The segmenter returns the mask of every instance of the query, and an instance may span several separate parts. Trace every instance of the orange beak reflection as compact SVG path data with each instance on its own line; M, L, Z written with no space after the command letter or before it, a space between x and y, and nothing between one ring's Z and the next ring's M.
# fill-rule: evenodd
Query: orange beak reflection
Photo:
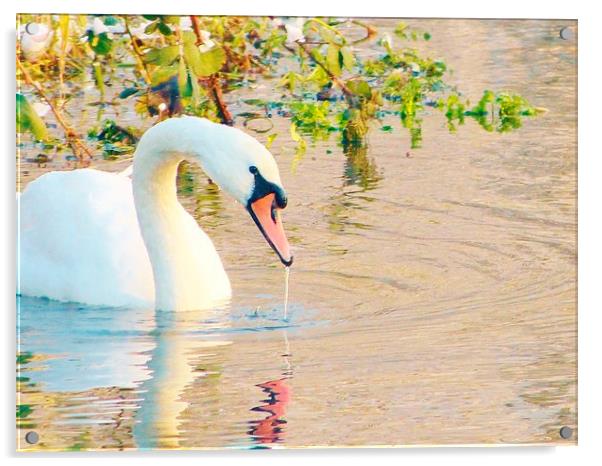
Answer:
M271 247L278 255L282 263L286 266L291 266L293 259L288 241L285 234L280 215L280 210L277 205L274 193L271 193L249 204L248 210L253 219Z

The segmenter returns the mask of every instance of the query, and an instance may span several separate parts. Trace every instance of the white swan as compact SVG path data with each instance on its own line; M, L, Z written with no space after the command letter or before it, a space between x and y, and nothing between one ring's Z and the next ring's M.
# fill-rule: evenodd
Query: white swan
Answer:
M206 308L229 298L231 293L230 283L212 242L177 200L175 182L178 164L184 159L200 164L209 177L246 208L266 239L285 265L292 264L292 257L279 214L287 202L276 162L268 150L252 137L237 129L194 117L183 117L166 120L149 129L142 137L135 152L132 177L90 169L48 173L31 182L19 198L18 294L96 305L127 306L153 305L160 310L186 310Z

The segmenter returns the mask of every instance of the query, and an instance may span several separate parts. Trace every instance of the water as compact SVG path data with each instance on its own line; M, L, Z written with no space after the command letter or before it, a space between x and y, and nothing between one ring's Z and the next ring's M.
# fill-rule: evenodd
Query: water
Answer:
M484 89L509 89L548 109L547 115L526 122L518 133L487 134L471 122L449 135L442 116L434 114L423 121L424 148L410 151L408 138L393 119L383 122L396 128L391 135L373 129L368 150L346 157L333 141L312 146L294 171L295 153L286 118L273 117L279 135L272 145L290 201L282 217L296 256L289 303L282 299L282 267L244 211L198 175L181 180L181 200L217 244L235 292L230 305L202 313L172 314L146 309L88 308L23 297L20 302L19 438L23 449L264 448L273 446L563 442L557 433L562 425L576 426L576 51L574 42L558 40L558 30L568 22L429 20L409 23L432 33L432 40L415 46L443 59L453 68L452 80L475 102ZM231 97L274 97L273 82L260 80L255 88L239 91ZM23 184L47 170L62 167L56 162L43 169L23 163ZM120 119L140 124L130 107L103 108L106 117L120 111ZM27 430L40 432L40 444L28 447L22 440ZM95 121L98 107L83 107L81 119ZM107 161L99 166L118 172L125 164ZM368 43L362 53L373 53ZM91 89L89 101L98 100Z
M289 291L290 270L290 266L286 266L285 269L285 274L284 301L284 309L283 316L284 320L287 320L288 311Z

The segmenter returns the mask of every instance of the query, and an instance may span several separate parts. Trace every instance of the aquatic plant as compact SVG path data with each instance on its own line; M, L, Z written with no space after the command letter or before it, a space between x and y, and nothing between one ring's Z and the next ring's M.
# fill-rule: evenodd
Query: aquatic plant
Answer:
M470 118L488 132L507 132L521 127L523 119L543 112L521 96L503 91L485 90L481 99L474 105L447 81L447 63L421 55L411 46L414 42L431 40L431 34L399 22L393 33L403 46L395 47L390 36L379 34L376 28L356 19L211 17L146 15L138 16L110 15L88 16L49 15L20 15L17 61L21 93L17 94L17 129L44 143L44 147L71 151L82 165L92 157L91 142L108 160L132 153L140 128L123 128L118 121L99 119L97 126L77 132L69 121L70 109L81 91L78 82L92 82L98 92L100 108L131 98L136 112L155 121L182 114L201 116L230 125L239 117L256 132L270 132L274 126L268 121L275 115L290 118L290 136L297 144L298 163L309 143L337 137L346 153L365 146L371 126L379 126L384 133L394 132L394 127L381 121L392 114L408 135L410 148L419 148L423 139L422 120L435 109L445 116L449 130L454 132ZM229 95L261 78L275 79L282 94L277 100L248 99L243 102L254 111L233 111L227 102ZM45 120L30 103L33 98L46 104L66 137L59 139L46 129ZM358 53L361 43L376 42L378 55L367 58ZM130 69L131 78L116 84L115 71ZM107 88L119 84L121 92L108 94ZM273 132L267 136L269 145L278 134Z

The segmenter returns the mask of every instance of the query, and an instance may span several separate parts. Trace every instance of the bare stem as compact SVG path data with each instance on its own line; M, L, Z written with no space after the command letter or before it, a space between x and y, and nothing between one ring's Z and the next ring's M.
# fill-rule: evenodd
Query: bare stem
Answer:
M65 60L69 36L69 15L61 15L60 22L61 39L61 43L59 59L59 83L60 101L62 102L64 98L64 82L65 64Z
M354 44L359 44L368 40L375 36L377 33L376 29L375 29L369 25L359 20L355 19L350 21L352 22L351 23L359 26L365 28L366 32L366 36L363 38L353 41Z
M127 16L124 16L125 25L126 31L130 38L130 40L138 65L140 71L147 84L151 84L151 78L149 73L144 62L142 52L139 47L134 36L131 32L128 21Z
M216 73L205 79L199 79L200 82L206 85L217 107L219 116L223 124L232 126L234 122L231 114L223 98L223 93L219 77L219 73ZM197 16L191 15L190 17L196 38L196 46L203 45L204 42L202 38L199 20Z
M202 38L199 20L197 16L191 15L190 17L193 29L194 32L197 39L196 44L198 46L205 44Z
M206 82L212 96L216 104L220 118L223 124L230 126L234 124L233 118L226 104L223 99L222 89L219 78L217 73L208 78Z

